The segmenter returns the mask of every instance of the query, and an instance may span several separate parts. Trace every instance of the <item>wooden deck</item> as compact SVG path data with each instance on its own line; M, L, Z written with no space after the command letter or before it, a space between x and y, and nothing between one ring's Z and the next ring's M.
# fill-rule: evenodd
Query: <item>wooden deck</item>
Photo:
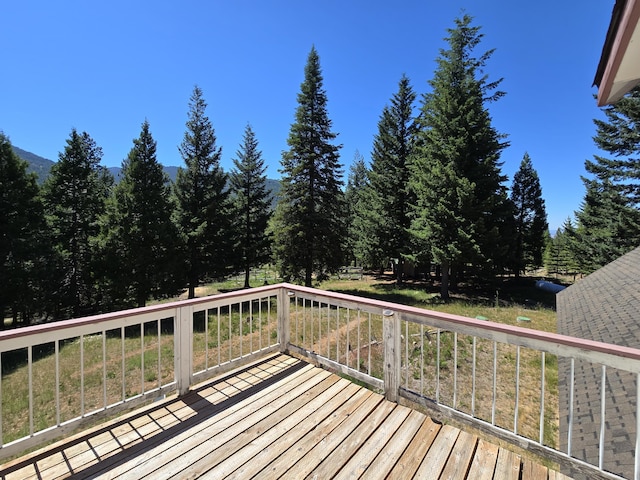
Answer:
M185 396L161 402L1 466L0 475L2 479L117 478L155 479L170 478L261 478L367 478L474 479L563 479L567 477L450 426L436 423L421 413L387 401L381 396L328 372L286 355L277 355L257 364L220 377Z

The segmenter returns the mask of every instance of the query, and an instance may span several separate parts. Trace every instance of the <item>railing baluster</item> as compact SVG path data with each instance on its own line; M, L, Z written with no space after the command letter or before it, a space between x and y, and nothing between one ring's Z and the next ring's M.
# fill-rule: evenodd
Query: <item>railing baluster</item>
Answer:
M33 409L33 373L32 369L33 361L33 356L32 347L30 344L27 350L28 350L28 386L29 420L29 428L30 436L33 436L34 432Z
M141 393L144 394L145 392L145 374L144 369L145 371L144 352L144 323L140 323L140 338L141 360L141 378L140 376L141 384Z
M570 387L569 391L570 395L569 406L568 432L567 451L567 455L571 456L572 446L572 436L574 416L574 402L575 380L575 358L572 357L570 364Z
M436 403L439 403L440 395L440 358L441 336L441 331L439 327L437 330L437 340L436 363Z
M60 352L59 345L59 341L57 338L54 343L55 365L55 386L56 416L56 425L60 427L60 375L59 358ZM0 420L2 417L0 413Z
M546 360L544 350L541 354L541 393L540 416L540 429L539 442L542 446L544 443L544 430L545 406L545 360Z
M4 437L2 424L4 424L2 420L4 416L3 406L3 402L2 400L3 396L2 385L3 381L2 368L2 352L0 352L0 447L4 445ZM59 423L59 415L58 417L58 425ZM59 412L59 407L58 410Z
M519 388L520 366L520 346L517 346L516 353L516 382L515 389L516 387L515 396L515 401L514 424L514 428L513 430L514 434L517 434L518 424L519 399Z
M303 331L302 346L306 348L307 343L306 342L306 334L307 316L306 299L302 298L302 308L303 314L302 323Z
M229 363L231 363L233 356L232 348L233 344L232 335L232 307L230 303L228 306L229 320L228 324L229 330L229 338L228 342L229 348Z
M122 398L123 403L126 398L126 382L125 359L125 327L121 325L120 331L121 329L121 368Z
M337 306L336 311L336 330L335 334L336 344L336 362L340 363L339 362L339 345L340 323L340 308L341 307Z
M102 355L103 361L102 359L103 367L103 402L104 408L106 411L107 405L107 363L106 340L106 332L104 329L102 332Z
M250 320L249 327L250 353L253 353L253 301L249 301L249 318Z
M239 358L243 358L243 348L244 334L243 329L244 325L243 316L243 312L242 303L244 302L239 302L239 319L238 323L239 327L239 334L240 354Z
M496 422L495 418L496 414L497 389L497 343L494 339L493 344L493 384L492 403L491 424L495 426Z
M372 330L371 317L371 313L369 313L368 316L368 342L369 340L368 349L368 374L372 376L371 362L371 358L372 342L371 337L372 339Z
M424 325L420 324L420 340L421 338L420 345L421 358L420 377L420 395L424 395Z
M209 339L208 326L209 310L205 308L204 313L204 333L205 355L205 361L204 370L207 371L208 369L208 361L209 357L208 352L208 337Z
M458 349L457 332L454 332L454 358L453 381L453 408L456 409L457 407L457 373Z
M219 305L216 309L217 313L217 355L218 359L217 361L218 365L221 365L221 352L222 348L221 341L221 308Z
M602 365L601 376L601 411L599 443L599 468L603 470L604 458L605 443L606 421L606 365Z
M634 467L634 479L640 479L640 415L638 411L638 404L637 399L640 399L640 374L636 374L636 388L637 386L636 395L635 411L636 421L636 430L635 434L636 440L635 446Z
M161 373L161 319L157 319L157 341L158 349L157 347L158 365L158 389L160 390L162 386Z
M80 335L80 379L81 401L81 417L84 417L85 412L84 401L84 395L85 397L84 390L84 335Z
M327 329L326 333L327 341L327 358L331 358L330 351L330 337L331 339L330 331L331 327L330 326L330 316L331 318L330 311L330 305L331 304L327 303Z
M347 331L346 332L346 365L348 369L350 366L349 362L351 349L350 338L350 328L351 330L350 321L350 313L351 309L347 307L346 316L346 327Z
M295 300L295 306L296 328L296 332L294 345L298 345L300 340L299 331L299 324L300 320L299 316L298 297L296 297ZM304 310L304 299L302 299L303 303L303 312ZM303 339L303 343L304 345L304 341ZM304 321L303 324L304 326Z
M472 386L471 409L471 415L475 417L475 407L476 385L476 346L477 340L475 336L473 337L472 352Z
M360 370L360 361L361 339L361 324L361 311L362 310L358 309L357 314L357 356L356 354L357 360L357 368L359 372Z
M409 390L408 389L409 365L409 356L408 352L409 348L408 349L409 341L409 322L405 321L405 377L405 389Z

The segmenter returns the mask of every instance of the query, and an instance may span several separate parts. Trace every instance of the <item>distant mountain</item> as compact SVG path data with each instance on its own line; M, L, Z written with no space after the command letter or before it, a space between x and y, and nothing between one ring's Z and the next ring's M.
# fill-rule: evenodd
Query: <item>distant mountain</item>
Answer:
M35 172L38 177L38 183L42 184L48 176L51 168L55 162L51 160L41 157L32 153L13 146L14 152L22 159L28 163L28 172Z
M28 163L28 171L37 173L38 181L41 185L49 175L51 168L55 162L51 160L44 158L14 146L13 147L14 152L21 158ZM275 206L277 194L280 190L280 180L267 179L266 183L267 191L270 191L272 196L271 201L272 208ZM177 172L179 167L173 166L162 166L172 182L176 180ZM122 170L120 167L109 167L108 170L114 176L116 183L119 182Z

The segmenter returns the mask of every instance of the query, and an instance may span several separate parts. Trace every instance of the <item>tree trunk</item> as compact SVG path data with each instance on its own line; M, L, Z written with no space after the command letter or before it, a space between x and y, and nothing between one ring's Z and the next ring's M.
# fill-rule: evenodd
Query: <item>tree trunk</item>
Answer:
M244 288L250 288L250 267L247 265L245 268L245 275Z
M398 260L396 271L396 282L397 286L402 284L404 268L404 259L400 257Z
M441 264L441 271L442 275L441 284L441 298L445 300L449 300L449 272L450 266L448 260L443 260Z

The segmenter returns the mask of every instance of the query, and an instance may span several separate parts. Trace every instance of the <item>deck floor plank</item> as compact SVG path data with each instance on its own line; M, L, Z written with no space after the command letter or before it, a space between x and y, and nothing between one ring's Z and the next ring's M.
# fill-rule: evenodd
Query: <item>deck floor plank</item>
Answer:
M459 430L449 425L444 425L439 431L431 447L423 459L415 475L415 478L438 478L443 470L460 432Z
M247 404L242 406L250 406L251 413L247 416L235 415L242 408L230 408L224 412L198 424L196 432L192 429L180 435L171 442L162 443L152 450L139 457L135 463L129 461L119 469L113 469L108 472L108 478L115 478L119 475L126 476L131 469L135 468L136 478L140 479L148 475L155 479L160 478L170 478L183 470L185 465L198 460L201 452L212 448L212 440L224 446L224 440L233 439L235 434L250 426L252 420L269 414L276 402L286 403L291 397L291 392L306 391L307 382L314 384L323 380L328 374L319 375L312 370L305 368L302 374L296 377L294 381L290 381L257 398L247 399Z
M264 420L272 424L260 435L258 429L251 429L243 432L244 440L244 446L204 474L202 478L223 478L231 473L238 478L249 478L257 473L261 467L280 455L298 441L307 431L320 423L345 402L355 391L349 388L350 381L340 380L305 405L300 407L294 404L288 405L281 410L282 419L277 423L272 423L276 418Z
M341 441L338 447L327 454L326 452L320 457L315 458L320 461L317 465L308 475L313 478L333 478L354 455L361 446L368 440L370 436L377 428L395 409L396 405L389 402L384 402L377 408L345 438ZM319 449L318 453L322 453Z
M423 422L418 431L407 448L389 474L389 478L412 478L419 467L424 457L433 443L441 428L441 424L433 422L431 418L426 418Z
M506 480L519 480L520 473L521 459L520 455L517 454L504 448L500 448L499 450L494 477Z
M448 425L441 425L417 411L387 401L380 395L287 355L276 354L263 360L237 369L194 389L188 395L148 406L0 466L0 480L33 479L61 480L72 476L80 478L205 478L273 479L278 478L357 478L376 479L435 478L469 480L507 479L536 480L571 480L565 476L512 452Z
M499 450L498 446L480 439L469 471L468 478L475 480L492 480L493 478Z
M392 470L415 437L422 425L428 419L425 415L412 409L408 417L392 436L387 444L367 467L361 477L372 480L388 478Z
M361 477L371 462L374 461L391 439L411 413L411 409L401 406L397 406L389 415L367 439L349 459L342 468L336 475L335 478L340 479L352 479Z
M371 391L360 388L355 392L337 409L318 424L308 424L308 428L302 437L293 445L276 457L270 457L270 461L267 465L257 468L252 465L251 469L244 478L269 479L281 478L287 470L323 441L332 431L344 422L351 418L360 406L373 396Z

